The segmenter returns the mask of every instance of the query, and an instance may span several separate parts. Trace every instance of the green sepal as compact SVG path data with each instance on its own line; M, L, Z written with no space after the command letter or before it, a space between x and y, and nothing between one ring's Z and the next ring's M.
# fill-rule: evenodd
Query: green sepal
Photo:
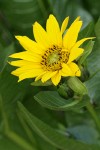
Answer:
M76 93L80 95L84 95L88 93L86 86L76 77L70 77L67 81L68 86Z
M62 97L67 98L68 98L68 88L66 84L65 83L61 85L60 85L58 89L58 92Z

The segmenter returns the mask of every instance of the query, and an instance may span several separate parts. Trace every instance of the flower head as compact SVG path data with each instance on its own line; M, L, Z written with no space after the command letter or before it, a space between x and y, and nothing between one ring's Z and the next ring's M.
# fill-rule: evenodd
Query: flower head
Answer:
M11 65L19 67L14 71L13 70L12 74L18 76L20 81L26 78L35 78L35 82L36 81L41 79L42 82L45 82L50 79L54 85L56 85L60 82L61 78L61 76L67 77L68 76L81 76L81 72L77 64L73 61L77 58L83 53L84 49L79 47L81 44L87 40L91 39L93 38L85 38L78 41L77 40L79 31L80 31L82 24L82 20L81 22L80 17L77 17L76 19L71 25L68 29L64 35L64 32L67 27L69 17L65 18L60 29L59 25L56 19L53 15L50 15L46 23L46 32L39 23L35 22L33 26L33 30L35 41L32 40L25 36L16 36L16 38L24 48L26 51L13 54L9 57L21 59L20 60L16 60L11 62Z

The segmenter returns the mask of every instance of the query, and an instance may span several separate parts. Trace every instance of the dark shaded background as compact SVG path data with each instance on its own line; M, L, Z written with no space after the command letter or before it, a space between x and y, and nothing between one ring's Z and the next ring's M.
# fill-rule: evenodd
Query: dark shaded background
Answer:
M100 15L100 0L0 0L0 150L31 150L23 148L23 144L29 144L33 145L33 150L34 150L34 144L36 148L35 150L59 150L51 145L42 138L32 130L31 131L29 126L30 133L27 134L25 124L22 119L18 117L17 101L21 101L30 112L38 118L52 127L58 130L58 127L63 131L66 136L67 134L64 127L67 127L71 137L87 143L92 144L100 144L100 140L99 134L95 128L95 125L89 114L84 110L74 112L70 111L63 113L58 112L45 109L34 100L33 101L33 96L38 92L42 90L53 90L53 88L32 87L30 84L32 80L31 79L23 81L19 83L17 81L18 79L10 74L12 69L15 69L7 63L9 55L15 52L18 52L23 50L22 48L14 37L14 35L24 35L28 36L32 39L34 39L32 31L32 24L37 20L45 29L45 23L50 13L54 14L57 18L60 24L66 16L70 16L70 24L77 16L81 16L83 23L83 29L92 21L92 23L89 27L90 31L94 36L94 25L97 21ZM98 115L100 116L100 77L100 73L87 83L92 100L94 103L94 107L98 105L99 107L97 110ZM97 40L93 52L89 60L89 69L90 73L94 73L93 70L100 69L100 44ZM98 37L98 41L99 39L100 32L98 24L95 26L96 34ZM5 128L10 127L10 132L8 133ZM77 146L77 150L81 150L81 148ZM91 150L92 146L90 149L86 148L87 150ZM12 131L14 134L16 135L12 135ZM85 29L84 33L87 32ZM20 141L23 139L25 141ZM17 135L18 137L14 136ZM74 144L73 147L74 150Z
M42 25L45 27L45 22L48 17L49 14L52 13L56 16L59 22L60 24L66 16L70 16L70 22L72 22L74 18L80 15L82 19L84 22L84 26L85 26L91 21L92 21L96 22L100 14L100 1L98 0L9 0L0 0L0 40L3 45L6 45L13 41L14 37L14 35L26 35L31 37L32 39L32 24L36 21L37 21Z

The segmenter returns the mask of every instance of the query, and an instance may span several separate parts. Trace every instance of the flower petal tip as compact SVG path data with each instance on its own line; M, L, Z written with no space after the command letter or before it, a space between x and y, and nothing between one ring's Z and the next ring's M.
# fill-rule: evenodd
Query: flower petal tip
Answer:
M18 82L18 83L23 80L19 79Z
M8 64L12 65L12 62L7 61Z
M35 23L34 21L33 27L39 24L37 21Z
M51 14L50 13L49 18L53 18L51 17L55 18L53 14Z
M17 39L18 40L22 37L18 35L14 37Z

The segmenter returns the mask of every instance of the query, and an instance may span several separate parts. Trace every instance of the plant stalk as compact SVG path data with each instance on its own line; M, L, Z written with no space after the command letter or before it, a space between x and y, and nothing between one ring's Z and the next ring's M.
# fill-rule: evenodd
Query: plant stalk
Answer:
M97 115L91 103L89 101L87 105L88 106L86 106L89 112L93 118L100 133L100 119Z

